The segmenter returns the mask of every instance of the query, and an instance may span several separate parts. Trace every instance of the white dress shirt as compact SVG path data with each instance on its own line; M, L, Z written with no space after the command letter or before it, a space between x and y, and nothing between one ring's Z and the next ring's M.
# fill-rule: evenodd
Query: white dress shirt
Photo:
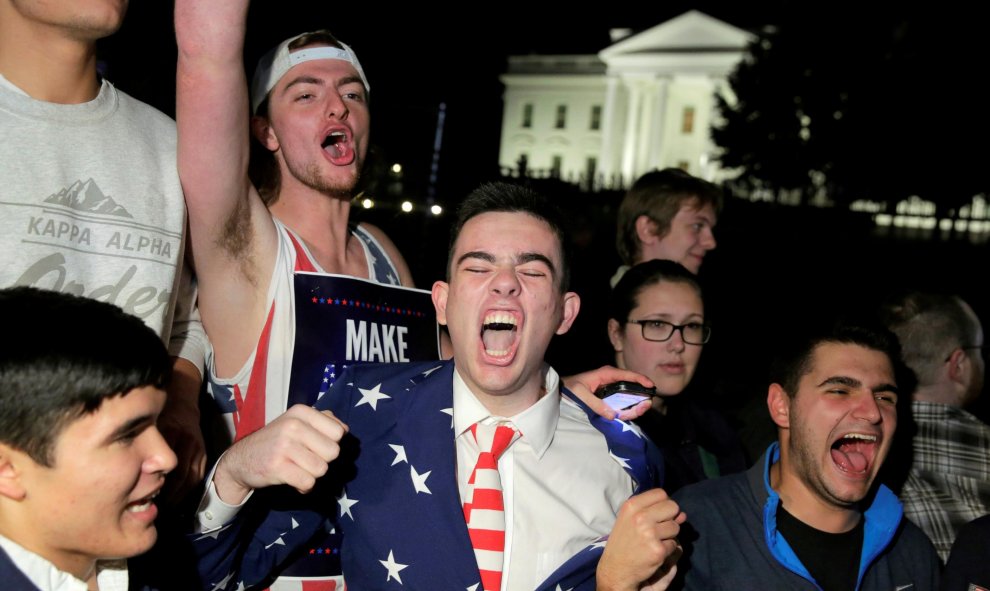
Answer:
M499 459L498 467L503 489L506 529L502 590L532 590L577 552L610 532L621 504L630 497L634 489L633 479L610 454L603 435L591 425L585 412L571 400L560 395L558 374L545 364L545 395L530 408L508 419L522 434ZM504 418L492 416L467 387L455 368L453 382L454 434L456 439L458 487L462 504L469 490L467 484L480 452L468 428L477 422L495 423Z
M87 583L66 572L59 570L54 564L0 534L0 546L17 568L41 591L88 591ZM103 591L128 591L128 573L125 559L96 561L98 590Z

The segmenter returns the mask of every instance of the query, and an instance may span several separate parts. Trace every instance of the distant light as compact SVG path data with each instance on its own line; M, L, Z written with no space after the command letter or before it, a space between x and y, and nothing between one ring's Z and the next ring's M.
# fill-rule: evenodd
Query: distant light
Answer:
M397 163L396 163L391 166L391 171L396 174L398 174L402 172L402 168L401 164Z
M365 198L362 202L363 207L366 209L370 209L374 207L374 203L372 199L368 198Z
M433 215L437 216L441 214L442 212L442 207L436 204L431 206L430 210Z
M403 201L401 204L401 208L403 212L407 212L407 213L412 211L413 207L412 203L409 201Z
M877 214L874 219L875 219L875 223L879 226L887 226L891 225L892 221L890 214Z

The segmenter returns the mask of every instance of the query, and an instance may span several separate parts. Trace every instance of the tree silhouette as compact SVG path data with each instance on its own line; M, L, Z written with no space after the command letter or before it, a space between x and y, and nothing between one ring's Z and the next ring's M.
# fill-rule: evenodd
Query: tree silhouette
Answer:
M821 189L837 204L846 205L861 197L892 204L914 194L936 203L942 215L952 212L977 194L987 192L988 181L980 166L987 149L978 147L987 142L990 116L975 94L976 80L987 78L980 19L969 13L949 10L937 14L865 7L852 11L801 8L782 11L776 24L761 29L729 81L736 100L716 99L722 122L712 130L714 142L722 148L721 165L739 170L738 183L749 189L798 190L804 199Z

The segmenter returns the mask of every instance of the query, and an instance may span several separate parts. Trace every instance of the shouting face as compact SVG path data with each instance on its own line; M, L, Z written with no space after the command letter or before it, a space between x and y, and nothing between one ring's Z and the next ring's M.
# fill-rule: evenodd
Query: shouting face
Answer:
M772 416L780 429L781 455L780 469L782 498L789 494L795 505L791 513L800 514L801 507L822 506L837 508L852 508L867 495L888 453L897 423L897 387L891 361L885 353L854 344L826 342L814 348L809 371L801 377L797 392L787 395L777 383L772 386L768 400Z
M510 416L526 408L538 399L542 385L542 367L544 354L553 334L566 332L577 315L580 301L575 293L561 293L561 248L556 236L543 220L522 212L487 212L468 219L459 233L451 259L450 283L437 282L432 289L439 323L448 325L458 372L475 395L494 412L493 404L499 407L499 415Z

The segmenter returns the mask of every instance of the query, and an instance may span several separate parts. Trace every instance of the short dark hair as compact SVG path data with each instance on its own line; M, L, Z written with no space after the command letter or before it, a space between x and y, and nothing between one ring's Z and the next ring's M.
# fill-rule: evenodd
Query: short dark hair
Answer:
M722 190L715 184L693 176L679 168L669 168L661 170L655 170L642 175L633 185L626 194L618 209L617 220L616 247L620 257L626 265L633 265L643 251L636 230L636 220L644 214L657 224L658 235L662 236L669 232L671 223L676 214L685 203L691 202L699 209L710 204L718 214L722 205Z
M278 200L281 182L281 172L273 154L251 134L248 173L251 180L266 206L270 206ZM300 36L289 44L289 50L295 50L316 45L343 48L341 42L337 40L329 30L321 29ZM253 115L269 119L269 93L258 106Z
M827 317L822 320L813 320L801 323L781 338L776 355L770 367L770 383L779 384L789 396L793 397L797 392L801 378L810 371L814 352L822 344L831 343L856 345L885 354L890 361L899 390L910 392L913 385L913 376L902 362L899 343L895 335L877 321L866 317Z
M62 430L73 421L97 410L105 399L125 395L135 388L146 386L164 388L170 375L171 360L159 336L139 319L110 304L83 297L26 287L0 289L0 324L7 336L0 340L0 441L27 454L40 465L53 466L55 442Z
M881 306L880 315L885 325L898 336L905 362L916 374L920 385L930 385L935 383L938 371L945 359L955 348L984 344L976 342L979 321L963 300L953 295L912 291L905 291L891 295Z
M632 266L622 277L613 290L610 297L609 318L617 320L621 325L626 322L632 310L637 306L640 294L647 288L659 283L665 282L682 283L690 286L701 299L702 292L696 276L679 263L667 260L654 259Z
M564 229L563 216L559 209L544 196L524 186L505 182L490 182L482 185L469 194L459 206L456 219L452 227L448 251L447 278L449 282L456 242L465 223L480 214L492 212L513 212L526 213L546 223L556 237L559 246L561 263L560 276L560 289L562 293L567 291L570 283L570 243Z

